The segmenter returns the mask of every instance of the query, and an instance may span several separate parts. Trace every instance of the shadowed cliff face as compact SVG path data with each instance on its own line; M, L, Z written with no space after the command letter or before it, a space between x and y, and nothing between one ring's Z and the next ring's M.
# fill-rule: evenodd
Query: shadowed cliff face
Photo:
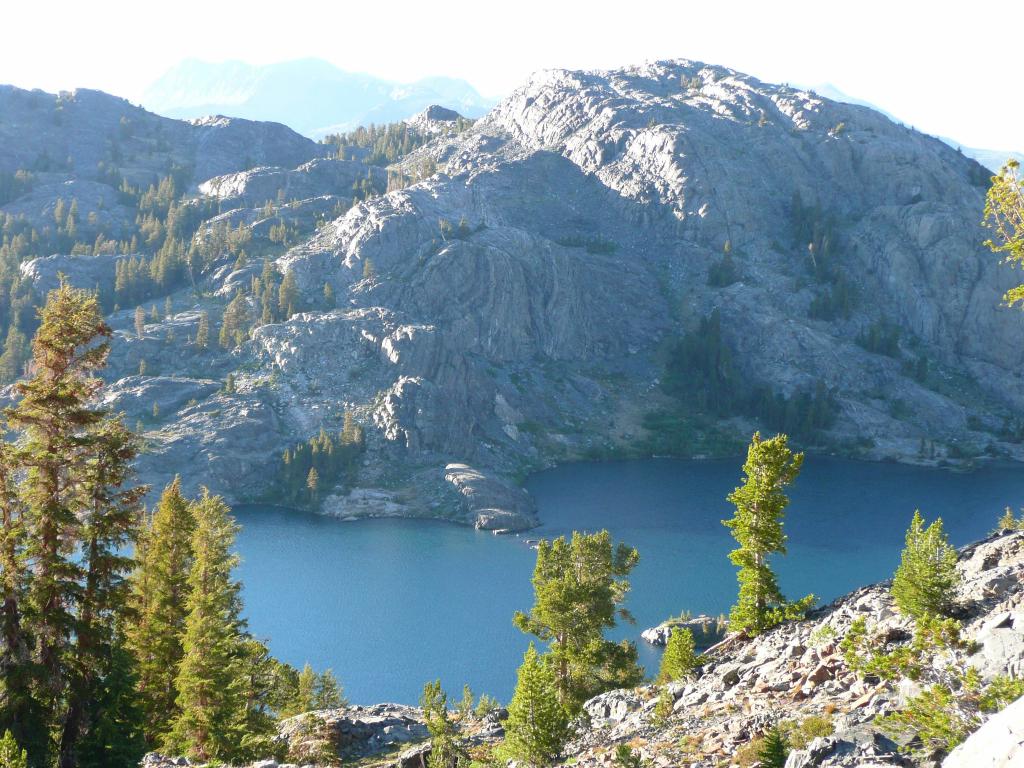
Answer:
M259 273L259 265L217 267L204 277L205 298L174 296L175 315L150 324L141 340L125 330L115 341L111 380L134 373L143 358L152 374L113 383L111 397L131 414L146 412L160 392L194 391L182 407L169 400L151 431L152 452L141 463L147 478L160 483L167 467L237 499L253 497L269 486L285 444L338 424L345 409L367 426L368 453L355 489L328 496L323 509L336 515L427 514L495 527L522 527L533 523L532 503L511 481L533 467L636 444L644 436L643 413L670 404L660 388L666 348L716 308L741 377L786 397L824 385L838 398L839 414L820 444L857 446L865 457L916 459L922 440L939 443L939 459L954 445L1020 457L1019 446L1001 441L1003 421L1024 406L1022 316L999 305L1014 276L980 246L985 170L935 139L913 132L864 107L838 103L704 64L676 60L609 72L544 71L461 134L442 119L430 130L435 140L402 159L394 169L412 175L430 161L441 171L420 183L358 205L276 259L315 310L254 329L250 340L231 353L166 343L169 327L177 340L194 333L200 308L212 313ZM318 161L306 167L249 170L202 184L200 193L220 198L226 220L265 227L256 206L281 188L302 191L292 210L322 216L355 178L350 167ZM27 267L39 282L59 269L84 282L98 266L60 257ZM874 354L856 343L869 327L884 326L901 330L895 355ZM856 298L840 313L814 310L842 282ZM736 280L708 280L728 246ZM758 426L750 417L729 419L722 427L742 436ZM206 391L233 371L235 392ZM923 357L930 363L927 377L912 375L913 363ZM318 300L327 284L335 298L333 310ZM113 322L127 330L131 312L125 309Z

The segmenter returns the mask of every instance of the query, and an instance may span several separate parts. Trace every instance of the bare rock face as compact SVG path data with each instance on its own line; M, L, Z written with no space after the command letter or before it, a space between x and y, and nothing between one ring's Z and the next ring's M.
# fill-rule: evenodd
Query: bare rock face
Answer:
M524 530L535 526L538 522L533 501L524 490L510 487L464 464L449 464L446 468L445 479L453 485L463 497L467 517L471 519L477 528L488 530Z
M425 166L439 171L412 186L364 201L332 219L360 169L379 184L386 170L317 157L323 149L274 125L218 118L188 123L163 120L102 94L82 91L59 97L0 90L0 168L20 168L50 146L81 168L94 167L112 131L143 160L125 176L142 180L170 162L190 164L198 200L219 199L223 211L205 226L251 226L254 250L271 248L270 230L284 219L309 232L275 261L297 286L306 310L283 323L258 325L238 350L190 348L183 318L207 309L216 321L225 301L249 288L262 265L225 258L196 280L201 299L188 290L171 297L176 317L155 321L140 341L120 335L113 346L111 382L135 374L143 358L151 375L236 382L232 407L222 407L221 393L198 397L198 407L166 413L148 432L159 456L184 462L175 469L237 500L264 486L283 448L353 414L367 430L367 455L356 488L325 489L333 513L374 508L371 490L381 512L443 517L494 528L521 528L536 519L515 481L540 466L645 446L644 412L663 406L664 350L716 309L740 376L783 397L822 388L834 392L840 413L821 441L868 458L936 462L952 455L1024 457L1006 430L1024 407L1024 316L999 305L1015 276L979 244L986 170L939 141L906 128L873 111L697 62L677 59L610 71L540 73L472 126L435 109L413 119L435 138L390 169L412 178ZM74 283L93 287L112 267L60 257L26 264L23 272L42 290L63 270ZM893 355L871 353L857 338L882 325L900 329ZM54 116L38 139L18 134L14 119L41 111ZM855 297L843 312L821 312L840 278ZM736 280L708 280L728 247ZM260 213L263 202L281 196L290 201L273 217ZM230 421L237 417L261 432L258 453L247 443L253 434ZM726 428L747 436L757 422L742 416ZM122 308L116 327L131 329L130 308ZM939 447L926 456L919 451L923 440ZM166 483L155 465L146 480Z
M1024 698L1021 698L994 716L984 725L951 753L942 763L942 768L1014 768L1024 765Z
M386 185L386 173L384 169L359 162L322 158L318 158L293 169L286 167L261 167L208 179L199 185L199 193L233 206L260 207L268 201L287 200L300 200L327 195L352 199L354 186L368 178L375 188L383 190Z

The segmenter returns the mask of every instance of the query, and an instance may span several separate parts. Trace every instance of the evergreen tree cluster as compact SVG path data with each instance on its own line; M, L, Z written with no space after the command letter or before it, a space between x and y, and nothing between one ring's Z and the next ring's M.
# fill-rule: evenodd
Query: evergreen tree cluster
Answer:
M343 160L358 160L370 165L385 166L394 163L430 141L431 136L420 132L403 121L379 126L372 124L368 127L361 126L353 131L345 133L328 135L323 139L324 143L336 148L336 156Z
M345 412L342 430L335 437L322 428L317 435L284 451L279 477L279 491L287 501L294 504L316 506L319 502L321 492L344 480L350 484L354 481L365 445L364 429L356 422L351 413Z
M33 344L33 376L17 384L17 402L4 413L10 439L0 443L0 731L6 734L0 745L6 759L40 768L135 767L146 747L157 747L205 760L246 759L273 753L277 716L302 707L341 704L340 690L331 673L299 672L273 659L265 646L246 631L238 582L233 578L236 525L222 499L205 493L197 500L184 499L177 479L165 489L153 514L144 516L140 503L146 488L132 484L131 466L139 451L135 437L118 418L96 406L102 381L96 375L106 362L109 335L96 294L62 285L49 294Z
M57 764L63 767L114 765L127 753L137 753L140 732L134 726L133 676L124 643L131 563L124 550L135 538L139 503L145 488L131 486L131 465L138 451L134 437L118 419L93 405L100 383L95 373L104 366L109 349L103 339L110 335L95 295L63 286L50 293L33 346L33 376L17 385L17 402L5 412L5 429L15 441L0 443L0 582L3 592L0 638L0 730L10 730L33 766Z
M796 392L788 396L774 392L770 388L753 384L738 368L732 351L724 337L720 312L716 309L673 345L668 353L663 388L687 406L721 417L743 415L756 418L768 428L807 439L833 426L840 407L834 393L819 379L811 389Z
M25 216L0 215L0 294L8 299L0 302L0 332L4 333L6 358L0 364L0 383L7 383L18 377L29 356L28 340L38 327L31 286L22 279L19 268L24 261L53 253L123 255L131 258L118 260L114 286L96 286L101 306L107 310L120 306L129 306L183 287L197 257L191 241L202 221L217 212L214 203L185 203L179 191L185 189L186 169L174 166L169 174L143 190L132 186L113 171L115 178L107 179L118 189L116 201L135 211L135 222L128 233L106 231L101 219L92 211L83 219L77 199L57 198L52 212L53 222L38 229L32 226ZM14 177L21 180L17 189L27 190L31 174L19 171ZM87 242L80 237L84 224L97 233L94 240Z

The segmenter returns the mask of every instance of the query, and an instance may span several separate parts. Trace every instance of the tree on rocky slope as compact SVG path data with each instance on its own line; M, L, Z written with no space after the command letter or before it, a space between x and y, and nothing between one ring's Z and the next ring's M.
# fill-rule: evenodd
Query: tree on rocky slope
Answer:
M122 555L124 545L133 538L140 490L125 487L136 451L131 434L91 403L102 382L93 374L105 364L109 347L100 341L111 333L103 321L96 295L63 284L49 294L33 344L33 376L16 387L20 400L6 412L8 425L22 432L11 468L25 472L17 487L23 508L24 535L19 555L28 566L22 602L18 607L26 638L31 638L32 658L22 657L18 663L23 672L31 669L33 721L19 723L19 738L34 765L48 764L53 746L59 748L61 767L81 764L81 743L99 719L92 705L100 689L111 688L111 660L119 642L117 634L126 609L124 578L131 562Z
M295 679L294 690L281 709L282 718L317 710L338 708L348 705L341 686L330 668L318 674L310 664L306 663Z
M197 330L195 340L195 345L199 348L206 348L209 343L209 335L210 331L209 320L209 314L205 311L201 311L199 315Z
M182 641L185 626L188 577L192 559L191 539L195 525L189 502L181 495L180 478L176 477L164 490L157 506L143 533L137 549L137 566L133 576L133 605L137 616L128 628L129 645L137 660L139 697L145 714L146 743L156 747L175 715L177 694L174 678L183 654Z
M999 175L995 177L987 195L984 217L984 222L994 233L994 237L985 242L993 251L1004 255L1006 262L1017 267L1024 267L1024 182L1019 175L1019 163L1011 160L1004 166ZM1024 301L1024 285L1020 285L1006 292L1004 300L1011 305Z
M618 617L632 622L632 618L622 605L629 589L628 576L639 560L637 550L624 544L613 546L610 533L604 531L594 534L573 533L570 541L563 537L539 543L533 581L535 602L529 614L517 612L514 618L516 626L549 645L550 655L545 661L553 670L561 703L571 712L576 712L585 700L606 690L639 684L643 674L637 663L636 647L630 642L615 643L604 638L604 631L616 626Z
M658 683L665 683L681 679L692 673L698 665L694 639L692 631L684 627L673 630L669 636L662 658L657 679Z
M558 688L552 665L541 659L531 642L517 675L517 684L508 709L509 715L505 723L506 738L501 748L502 757L515 760L534 768L539 768L553 764L560 754L569 734L569 716L559 700Z
M784 768L789 752L789 746L781 729L776 725L769 729L758 752L758 759L762 768Z
M949 544L940 518L926 527L919 510L915 512L906 535L906 544L901 556L901 562L894 576L891 591L894 600L902 613L917 620L923 617L947 615L952 606L955 589L960 577L956 568L957 560L956 550Z
M736 508L734 516L722 523L730 529L739 546L728 557L738 568L739 596L730 613L729 622L731 630L753 635L759 634L789 618L802 615L815 600L812 595L794 603L788 603L783 596L768 561L770 554L786 554L786 536L783 531L783 516L789 500L784 491L798 476L803 460L803 453L794 454L789 448L787 436L781 434L763 441L758 433L754 433L744 466L744 482L726 497Z
M440 679L425 684L420 703L431 739L430 740L431 749L427 764L429 768L463 768L469 764L469 756L457 739L454 725L451 721L447 707L447 697L441 686Z
M238 291L224 311L219 338L220 345L225 348L235 348L244 341L249 332L251 324L248 301L242 293Z

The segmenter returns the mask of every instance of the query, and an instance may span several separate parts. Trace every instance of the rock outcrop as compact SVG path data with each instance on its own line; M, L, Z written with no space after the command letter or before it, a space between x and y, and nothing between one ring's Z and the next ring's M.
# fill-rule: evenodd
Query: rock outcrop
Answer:
M942 768L1018 768L1024 764L1024 698L1021 698L994 716L947 757L942 764Z
M652 645L665 646L673 632L682 629L687 629L692 633L697 649L705 649L724 639L727 627L721 618L700 615L695 617L671 619L651 628L641 631L641 638Z
M781 720L800 722L812 717L829 726L830 735L819 736L790 754L787 768L921 765L923 759L877 722L877 718L896 711L912 684L861 678L849 669L838 645L856 618L863 617L883 636L898 644L910 639L912 623L896 611L885 583L858 590L817 611L806 621L787 623L751 641L732 638L709 650L698 675L691 681L666 686L673 703L670 716L658 716L658 690L652 687L605 693L584 705L590 720L566 753L567 762L582 768L607 765L606 758L617 743L639 744L640 754L658 768L681 765L704 766L727 764L747 743ZM957 596L967 638L975 643L960 652L960 661L978 665L983 682L1000 675L1019 676L1021 629L1010 617L1024 616L1024 532L996 536L961 550L959 569L964 579ZM1006 726L1020 708L1019 701L1008 714L994 716L985 724L1002 738L991 754L1008 751L1020 734ZM970 753L965 746L949 766L988 765L982 762L955 762Z

